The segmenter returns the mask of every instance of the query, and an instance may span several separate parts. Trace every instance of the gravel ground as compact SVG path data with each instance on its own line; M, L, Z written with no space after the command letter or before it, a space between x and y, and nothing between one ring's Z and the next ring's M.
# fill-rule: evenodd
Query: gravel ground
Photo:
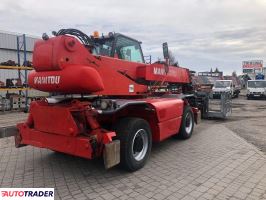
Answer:
M250 143L254 145L263 152L266 153L266 100L262 100L258 99L254 100L247 100L245 96L245 91L243 91L241 97L233 99L232 115L228 119L224 120L204 120L204 122L202 123L215 124L219 123L224 125L231 130Z

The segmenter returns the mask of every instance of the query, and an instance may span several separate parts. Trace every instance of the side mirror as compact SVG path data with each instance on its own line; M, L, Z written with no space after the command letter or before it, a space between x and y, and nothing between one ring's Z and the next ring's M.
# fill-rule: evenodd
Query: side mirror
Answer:
M166 42L162 44L163 48L163 52L164 58L165 60L169 59L169 55L168 46L167 42Z

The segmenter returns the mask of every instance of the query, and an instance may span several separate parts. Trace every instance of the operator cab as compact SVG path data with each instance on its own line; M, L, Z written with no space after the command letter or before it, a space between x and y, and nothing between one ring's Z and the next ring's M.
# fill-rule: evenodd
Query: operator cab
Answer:
M107 56L116 58L129 61L132 62L144 63L144 59L141 47L141 42L121 34L117 33L109 33L109 35L108 36L96 37L92 37L92 38L94 42L93 54L98 55Z

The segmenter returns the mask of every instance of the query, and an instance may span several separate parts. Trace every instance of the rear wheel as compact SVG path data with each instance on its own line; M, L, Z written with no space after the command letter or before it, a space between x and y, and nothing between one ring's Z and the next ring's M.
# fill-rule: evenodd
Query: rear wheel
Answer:
M125 118L120 120L119 120L115 127L115 129L117 136L120 141L121 146L120 151L121 165L127 170L132 171L136 171L144 166L150 154L152 143L151 133L149 125L145 120L138 118Z
M185 106L183 113L181 125L180 130L177 136L182 139L186 139L190 138L193 132L194 126L194 116L192 110L190 106Z

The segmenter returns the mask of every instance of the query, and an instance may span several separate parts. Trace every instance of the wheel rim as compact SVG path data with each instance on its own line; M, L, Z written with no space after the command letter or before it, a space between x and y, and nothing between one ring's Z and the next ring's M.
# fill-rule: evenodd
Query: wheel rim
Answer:
M132 150L133 158L137 161L141 161L145 156L147 152L148 148L148 135L145 129L139 129L136 133L133 139L132 144Z
M185 119L185 129L188 134L190 134L191 133L193 124L192 119L192 115L189 113L187 113Z

